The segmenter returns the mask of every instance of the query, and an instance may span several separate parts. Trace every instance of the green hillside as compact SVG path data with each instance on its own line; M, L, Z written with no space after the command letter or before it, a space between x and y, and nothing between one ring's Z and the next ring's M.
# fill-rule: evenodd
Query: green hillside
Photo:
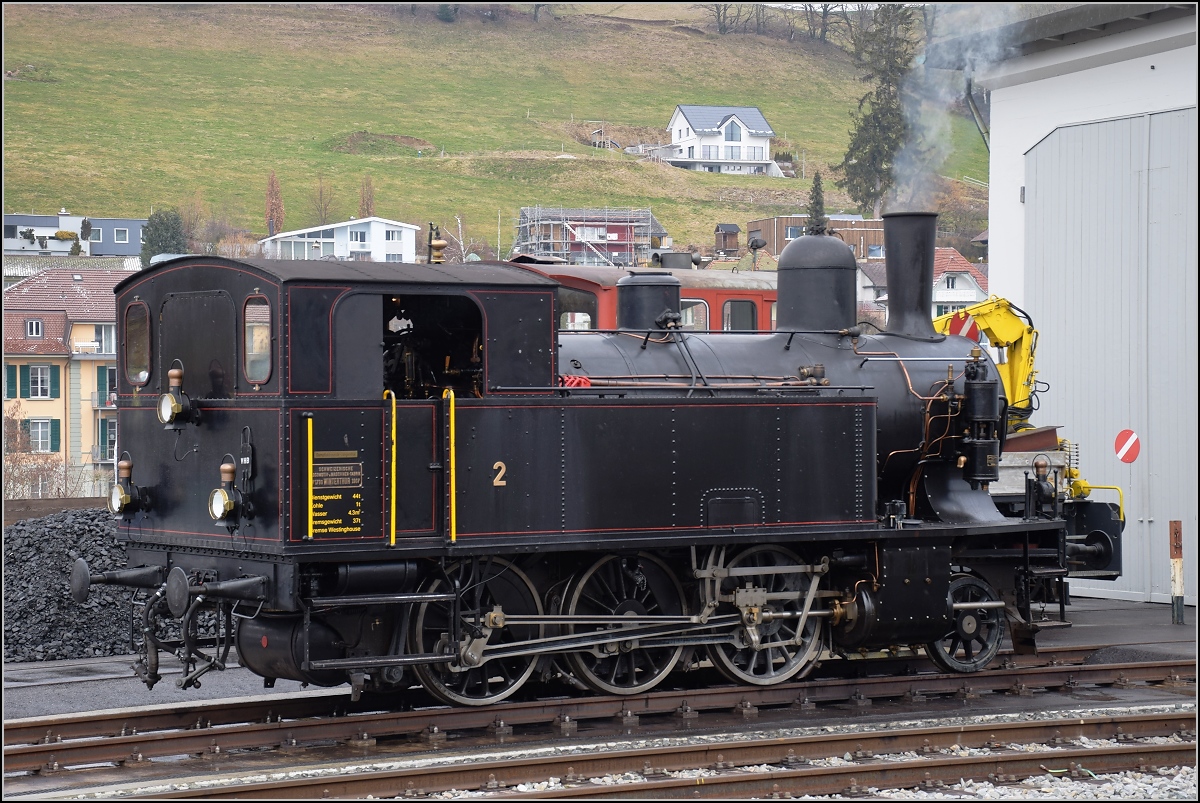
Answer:
M511 244L513 221L522 205L650 207L680 244L711 244L716 222L736 222L803 209L810 181L697 173L639 161L637 157L591 148L582 139L601 122L621 140L669 141L665 128L676 104L757 105L780 136L775 149L803 151L809 171L840 160L848 139L849 113L864 90L847 55L832 46L744 34L717 36L695 5L554 4L534 23L531 6L466 5L456 22L440 22L433 4L364 6L4 5L4 117L4 211L51 213L61 207L91 215L146 217L153 207L178 205L197 194L235 225L263 233L265 180L274 169L282 185L288 229L317 223L309 198L320 176L334 189L336 220L357 213L360 179L369 173L375 186L376 214L423 225L431 220L448 229L460 215L468 234L495 244L499 219L504 248ZM944 169L986 180L987 156L972 126L962 121L952 126L956 148ZM852 209L849 200L825 181L827 210Z

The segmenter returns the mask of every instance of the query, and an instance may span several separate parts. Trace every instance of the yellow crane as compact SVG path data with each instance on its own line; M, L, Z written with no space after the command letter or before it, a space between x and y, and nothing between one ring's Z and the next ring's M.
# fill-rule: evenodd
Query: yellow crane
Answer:
M1008 404L1007 428L1010 435L1035 428L1028 420L1038 407L1037 394L1048 389L1047 385L1036 380L1035 354L1039 335L1029 314L1004 298L992 296L986 300L933 319L935 329L942 334L959 334L974 338L975 333L970 331L972 320L981 335L997 352L997 364ZM1065 470L1070 496L1077 499L1087 498L1093 489L1116 490L1120 497L1120 517L1123 522L1123 493L1118 486L1092 485L1082 478L1073 460L1068 460ZM1058 449L1070 454L1072 445L1065 439L1057 439Z

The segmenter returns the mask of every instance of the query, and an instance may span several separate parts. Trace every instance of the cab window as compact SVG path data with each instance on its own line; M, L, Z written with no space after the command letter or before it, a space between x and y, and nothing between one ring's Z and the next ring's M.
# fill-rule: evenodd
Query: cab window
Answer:
M126 310L124 325L125 330L124 357L126 378L130 383L140 386L146 384L150 377L150 315L148 306L143 302L136 302L129 305Z
M252 296L246 300L243 311L244 323L244 344L243 365L246 380L252 384L262 384L268 381L272 372L271 333L271 313L268 301L264 296Z

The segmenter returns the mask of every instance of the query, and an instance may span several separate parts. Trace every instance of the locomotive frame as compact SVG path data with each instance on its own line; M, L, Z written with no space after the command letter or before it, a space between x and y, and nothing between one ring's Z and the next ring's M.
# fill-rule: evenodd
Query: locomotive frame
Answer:
M231 650L269 685L280 677L323 685L351 684L353 691L398 689L415 682L450 704L484 705L515 695L534 675L602 693L639 694L705 659L735 683L766 685L805 675L822 656L917 644L945 671L977 671L997 654L1007 625L1018 652L1035 649L1029 590L1041 578L1066 576L1073 566L1119 572L1120 524L1110 506L1089 502L1095 515L1065 517L1058 505L1058 478L1042 464L1027 478L1024 505L1004 516L989 497L1003 437L1003 404L994 366L972 341L933 333L921 287L931 288L934 215L889 215L889 254L896 254L894 329L872 336L854 326L853 255L834 237L801 237L781 255L777 331L690 334L679 329L679 281L664 273L621 279L617 330L569 332L556 328L558 281L511 263L403 265L183 257L146 269L117 286L121 458L110 500L130 566L96 573L77 560L70 587L81 602L94 582L136 587L145 649L134 670L153 688L161 652L175 652L184 662L183 688L226 666Z

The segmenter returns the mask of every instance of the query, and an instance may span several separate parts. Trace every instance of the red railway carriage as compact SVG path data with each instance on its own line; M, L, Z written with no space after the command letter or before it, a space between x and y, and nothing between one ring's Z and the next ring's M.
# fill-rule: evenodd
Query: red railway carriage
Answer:
M528 266L561 283L558 298L558 325L562 330L617 329L617 282L628 276L666 273L678 279L680 284L680 327L686 330L701 331L713 330L736 331L771 330L776 329L777 275L774 271L735 272L731 271L678 269L666 270L534 263Z

